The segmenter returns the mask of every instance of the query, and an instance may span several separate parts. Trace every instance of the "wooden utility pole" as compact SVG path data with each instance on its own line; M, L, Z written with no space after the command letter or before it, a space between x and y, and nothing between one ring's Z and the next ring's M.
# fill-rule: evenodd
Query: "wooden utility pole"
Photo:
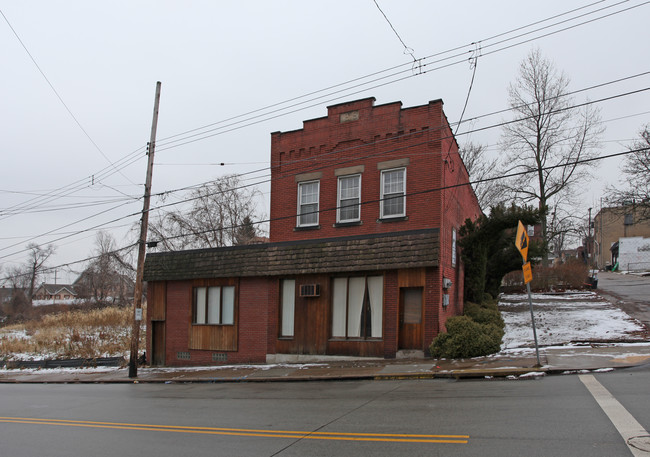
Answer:
M155 144L159 107L161 82L157 82L156 88L150 141L148 144L148 160L146 176L143 209L142 213L140 235L138 243L138 257L134 295L133 312L133 321L131 341L129 368L129 377L133 378L137 377L137 368L139 333L142 315L143 278L149 213Z

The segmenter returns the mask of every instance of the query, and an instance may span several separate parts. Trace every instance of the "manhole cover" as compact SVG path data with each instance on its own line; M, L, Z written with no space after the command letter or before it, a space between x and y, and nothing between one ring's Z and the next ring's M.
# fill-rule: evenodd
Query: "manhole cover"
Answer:
M640 436L631 438L627 441L629 445L637 449L650 453L650 434L645 436Z

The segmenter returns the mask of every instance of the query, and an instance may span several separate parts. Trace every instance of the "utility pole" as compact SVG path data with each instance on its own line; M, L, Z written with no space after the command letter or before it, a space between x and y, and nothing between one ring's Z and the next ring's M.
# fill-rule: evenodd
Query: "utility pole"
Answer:
M148 223L154 156L155 144L160 98L161 82L158 81L156 87L152 124L150 140L148 144L148 160L146 176L143 209L142 213L140 235L138 243L138 256L133 308L133 320L129 367L129 378L137 378L137 368L138 348L140 324L142 320L142 309L143 279Z

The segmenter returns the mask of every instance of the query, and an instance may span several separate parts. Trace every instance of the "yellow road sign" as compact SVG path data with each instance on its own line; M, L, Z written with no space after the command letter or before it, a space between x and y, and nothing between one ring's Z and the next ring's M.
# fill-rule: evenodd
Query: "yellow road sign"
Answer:
M520 252L523 258L524 262L527 261L527 257L529 244L529 237L525 228L521 221L519 221L518 228L515 241L515 245Z
M532 271L530 262L525 262L522 267L524 279L524 283L527 284L531 282L533 277L532 275Z

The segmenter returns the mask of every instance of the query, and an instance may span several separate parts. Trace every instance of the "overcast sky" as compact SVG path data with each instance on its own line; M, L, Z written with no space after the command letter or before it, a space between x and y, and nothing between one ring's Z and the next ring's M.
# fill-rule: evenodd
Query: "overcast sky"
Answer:
M516 76L520 61L536 46L571 78L570 90L578 90L624 78L628 80L577 93L575 103L613 97L598 104L606 129L601 155L623 151L644 124L650 122L650 91L620 95L649 88L650 75L630 77L650 71L648 55L650 5L643 1L455 1L377 0L389 23L373 0L285 1L10 1L0 1L0 61L0 147L2 156L0 190L0 267L8 267L24 261L26 243L55 244L58 250L49 263L52 267L90 257L97 229L114 232L120 247L134 241L134 235L126 233L139 219L146 166L145 147L149 139L156 81L162 81L153 192L169 191L206 182L224 174L244 173L267 168L270 154L270 132L301 129L303 120L325 116L327 105L373 96L378 104L402 101L405 108L441 98L450 123L458 122L473 78L468 58L479 54L476 73L465 115L457 137L460 144L470 141L487 145L491 154L498 154L499 128L488 128L512 117L508 112L484 116L507 108L507 86ZM605 185L616 183L621 158L602 160L576 214L587 214L587 207L597 208ZM260 213L269 215L267 170L245 175L246 182L261 182ZM72 281L83 263L58 270L58 282ZM174 202L184 194L175 191L164 202ZM412 68L413 59L422 59L420 70Z

